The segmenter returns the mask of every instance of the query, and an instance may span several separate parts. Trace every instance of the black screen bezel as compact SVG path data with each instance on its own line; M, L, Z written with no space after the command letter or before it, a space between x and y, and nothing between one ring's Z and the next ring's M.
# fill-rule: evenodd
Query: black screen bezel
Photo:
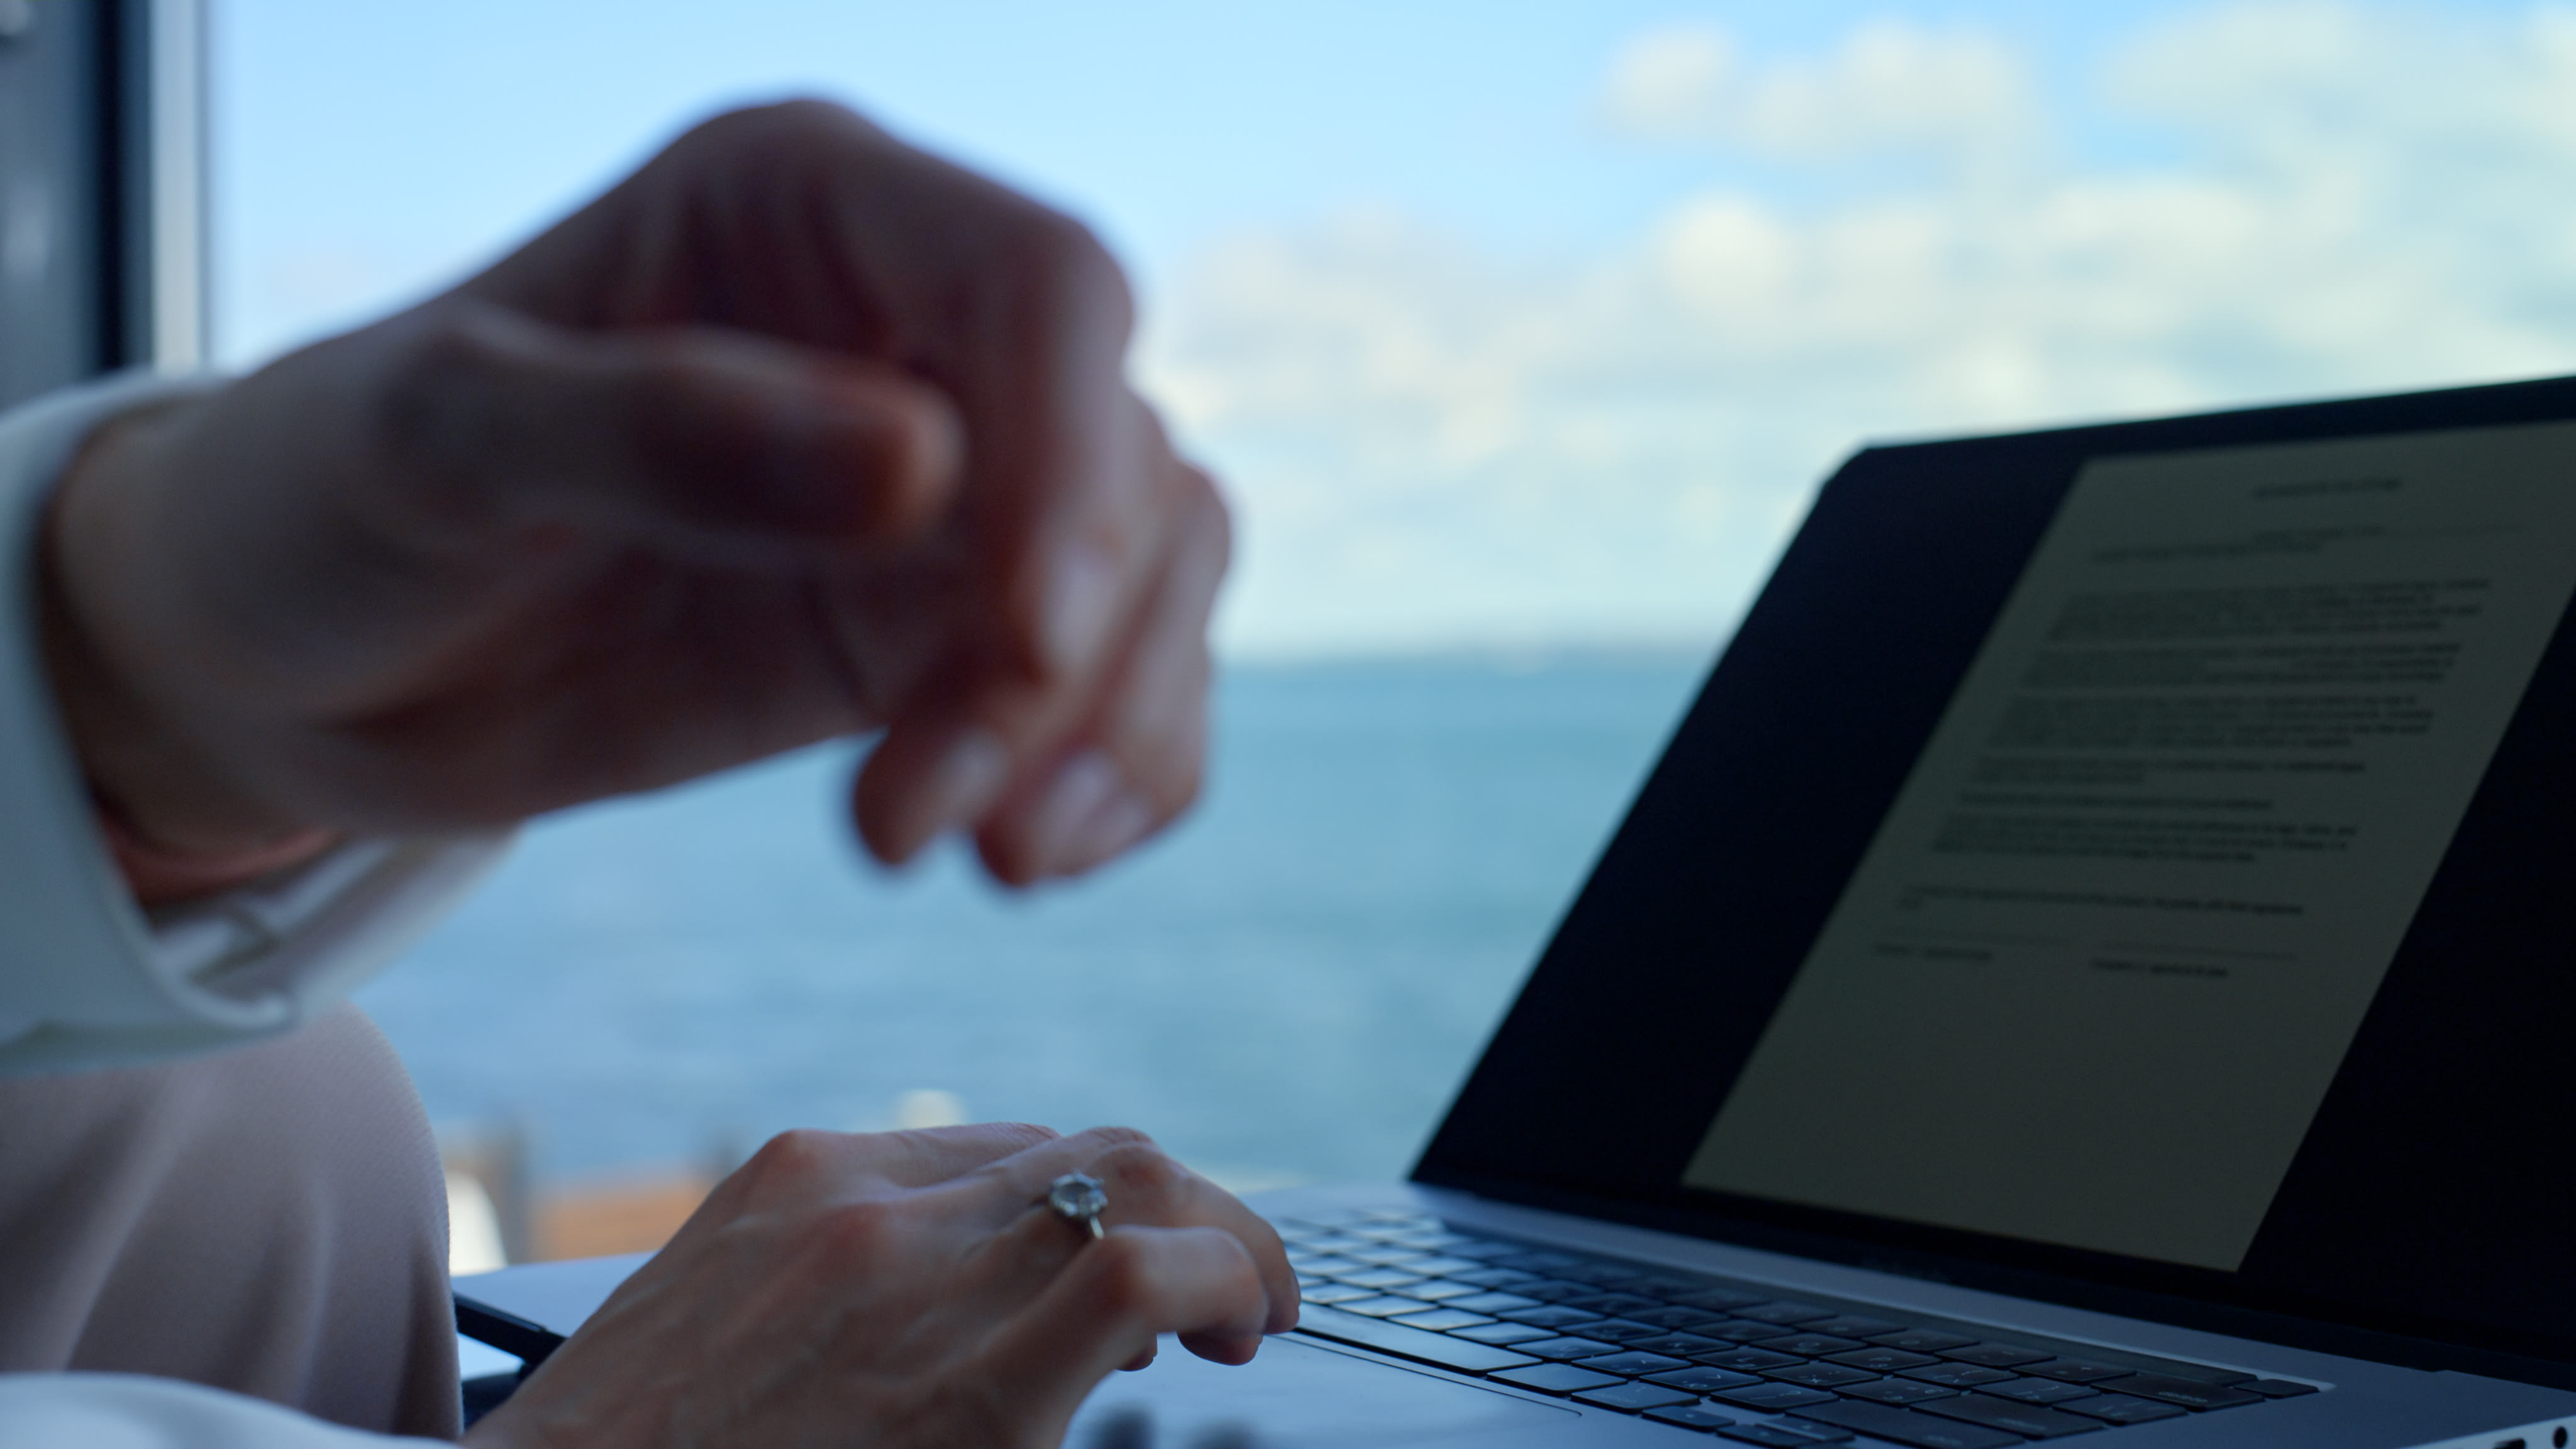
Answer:
M2551 885L2576 873L2576 850L2556 824L2575 816L2576 635L2563 620L2241 1272L2225 1273L1684 1188L1679 1175L2077 474L2096 457L2552 422L2576 418L2576 378L2554 380L1867 449L1829 479L1417 1164L1413 1180L1507 1200L2323 1349L2576 1386L2576 1316L2542 1312L2554 1283L2576 1300L2576 1272L2542 1263L2501 1287L2502 1265L2540 1244L2553 1202L2576 1204L2576 1148L2533 1144L2532 1120L2576 1123L2576 1031L2561 1071L2548 1036L2575 1010L2576 920ZM2486 1277L2448 1299L2421 1235L2439 1225L2446 1248ZM2462 1129L2461 1107L2484 1103L2481 1122ZM2416 1276L2392 1297L2387 1273Z

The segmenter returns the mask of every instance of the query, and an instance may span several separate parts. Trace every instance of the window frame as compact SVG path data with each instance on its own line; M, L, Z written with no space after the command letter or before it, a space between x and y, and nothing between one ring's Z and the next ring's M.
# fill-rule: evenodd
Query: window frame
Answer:
M203 365L206 357L208 277L205 217L206 0L0 0L0 407L107 372L142 366L179 371Z

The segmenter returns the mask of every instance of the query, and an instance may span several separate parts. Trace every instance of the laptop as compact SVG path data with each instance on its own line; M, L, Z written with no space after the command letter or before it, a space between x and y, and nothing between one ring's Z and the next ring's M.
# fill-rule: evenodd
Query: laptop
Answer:
M1406 1182L1262 1194L1306 1285L1303 1323L1239 1371L1173 1352L1096 1390L1067 1439L1075 1447L1834 1445L1985 1449L2083 1435L2114 1446L2565 1449L2576 1422L2576 641L2563 626L2576 585L2576 379L1864 449L1826 484ZM528 1354L577 1324L635 1260L516 1268L457 1285L467 1330Z

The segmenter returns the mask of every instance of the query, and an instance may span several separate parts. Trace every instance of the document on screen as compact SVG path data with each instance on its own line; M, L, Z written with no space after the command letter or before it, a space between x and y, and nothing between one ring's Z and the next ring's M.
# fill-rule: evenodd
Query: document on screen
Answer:
M2096 460L2079 475L1684 1175L1694 1186L2232 1271L2244 1257L2576 586L2576 425L2548 425Z

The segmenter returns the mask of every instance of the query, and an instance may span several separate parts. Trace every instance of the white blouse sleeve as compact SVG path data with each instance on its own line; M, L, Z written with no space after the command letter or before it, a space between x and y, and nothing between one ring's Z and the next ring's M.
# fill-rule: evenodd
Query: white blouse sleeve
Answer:
M80 1373L76 1374L0 1374L0 1438L15 1449L391 1449L400 1445L430 1445L444 1441L385 1437L334 1425L255 1399L170 1380L131 1375Z
M0 417L0 1076L146 1063L284 1033L344 996L406 948L500 858L509 833L352 842L290 872L177 909L146 914L129 894L95 822L81 773L49 692L38 631L35 538L53 482L91 428L116 412L173 399L211 383L130 375L48 397Z

